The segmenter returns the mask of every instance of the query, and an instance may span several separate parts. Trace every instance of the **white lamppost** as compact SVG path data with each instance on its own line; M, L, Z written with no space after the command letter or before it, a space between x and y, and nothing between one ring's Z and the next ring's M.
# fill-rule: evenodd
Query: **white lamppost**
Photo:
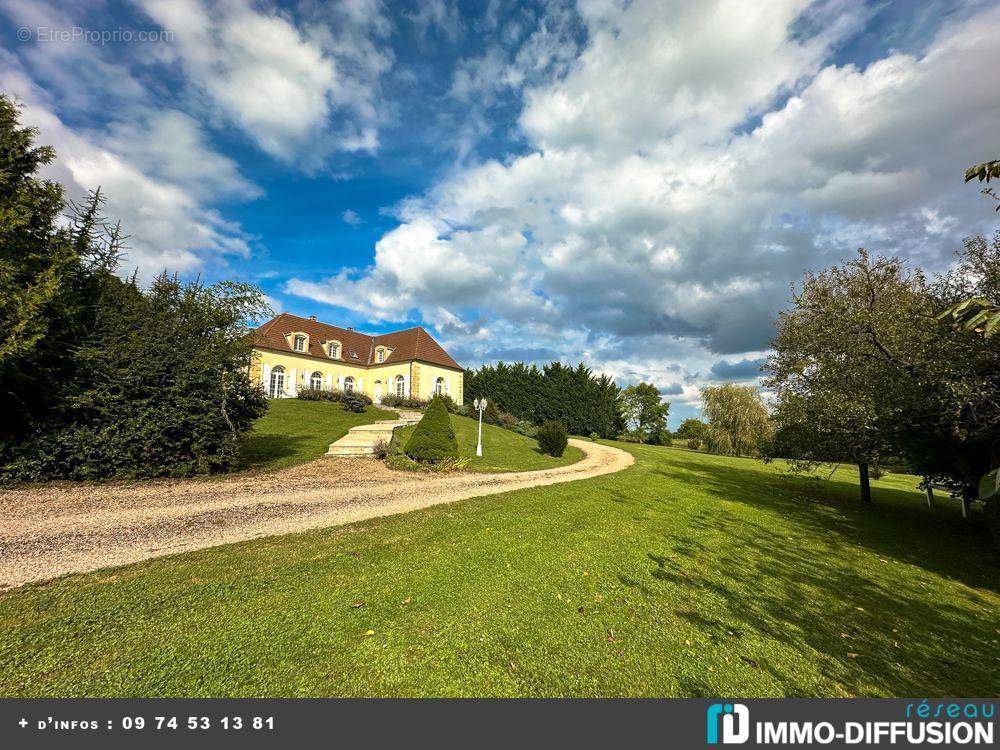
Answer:
M487 398L479 398L474 400L474 407L478 412L479 416L478 433L478 438L476 455L482 457L482 416L487 404Z

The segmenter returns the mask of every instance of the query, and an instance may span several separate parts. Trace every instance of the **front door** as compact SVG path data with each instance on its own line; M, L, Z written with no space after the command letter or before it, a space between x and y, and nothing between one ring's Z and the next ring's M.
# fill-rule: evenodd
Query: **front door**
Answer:
M374 400L376 404L381 403L382 395L382 382L379 380L377 380L374 385Z

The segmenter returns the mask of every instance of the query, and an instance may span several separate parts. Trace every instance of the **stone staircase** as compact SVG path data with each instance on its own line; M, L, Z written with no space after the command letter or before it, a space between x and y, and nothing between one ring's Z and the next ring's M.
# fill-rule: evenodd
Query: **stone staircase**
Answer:
M352 457L371 456L375 445L380 439L387 443L391 440L393 432L396 428L408 426L419 422L423 415L420 411L400 410L398 420L383 420L368 424L352 427L345 436L331 444L325 455L329 457Z

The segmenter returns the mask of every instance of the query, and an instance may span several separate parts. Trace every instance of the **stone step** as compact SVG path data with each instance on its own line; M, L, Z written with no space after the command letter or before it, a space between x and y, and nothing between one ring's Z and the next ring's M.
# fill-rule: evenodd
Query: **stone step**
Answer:
M379 436L363 435L361 436L346 436L335 442L333 445L349 447L353 447L366 446L370 448L380 439L385 439Z
M419 422L423 415L418 412L408 411L399 413L399 420L383 420L373 423L352 427L345 436L330 445L326 455L330 457L349 457L372 456L374 445L380 440L388 443L392 438L395 428L410 426Z
M369 457L373 455L372 451L370 447L354 447L332 446L325 455L328 457Z

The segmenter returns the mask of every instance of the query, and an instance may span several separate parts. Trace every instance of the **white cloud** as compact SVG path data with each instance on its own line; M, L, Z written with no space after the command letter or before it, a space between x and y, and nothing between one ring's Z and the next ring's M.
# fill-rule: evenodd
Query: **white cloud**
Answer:
M585 3L589 42L569 71L529 90L520 123L534 147L522 156L465 167L397 208L401 224L379 240L373 265L320 281L293 279L286 290L383 319L421 317L446 329L452 345L472 363L487 354L490 344L481 337L549 349L571 360L583 359L618 376L684 384L683 398L691 399L724 353L732 363L752 358L767 346L772 317L803 270L830 265L862 244L941 267L963 233L980 231L992 217L961 182L962 168L992 152L1000 109L993 73L1000 68L1000 9L985 10L961 25L945 27L922 55L892 54L862 69L823 64L836 42L854 30L863 8L833 1L806 9L825 31L809 38L795 28L806 3L692 3ZM453 94L469 96L486 76L471 68L454 82ZM479 70L503 70L486 55Z
M342 220L347 224L356 226L362 224L363 221L357 212L351 209L348 209L342 212Z
M332 150L371 151L378 147L377 127L379 118L375 100L378 76L392 64L389 57L375 48L370 38L388 33L379 3L350 0L323 8L306 6L312 17L332 18L338 24L332 28L322 23L296 25L290 16L239 0L210 5L197 0L135 0L158 25L174 33L176 60L190 81L228 119L243 129L263 151L287 162L301 162L316 168Z
M215 210L204 205L199 199L200 192L144 171L156 163L167 173L178 169L170 149L146 155L147 161L134 159L135 154L115 152L115 137L102 144L102 137L82 134L67 126L55 113L47 96L32 82L9 56L0 54L0 90L16 93L23 106L21 124L38 128L38 143L54 146L57 154L55 162L44 169L44 175L64 185L69 198L79 200L88 192L99 188L107 199L106 215L120 221L127 236L127 253L122 263L123 273L138 269L145 279L165 269L181 272L194 271L219 262L227 255L247 256L250 251L250 239L239 226L226 220ZM199 132L188 122L160 113L183 133L196 153L226 172L233 183L221 182L227 175L216 175L214 185L246 194L257 190L240 176L231 164L205 150Z

